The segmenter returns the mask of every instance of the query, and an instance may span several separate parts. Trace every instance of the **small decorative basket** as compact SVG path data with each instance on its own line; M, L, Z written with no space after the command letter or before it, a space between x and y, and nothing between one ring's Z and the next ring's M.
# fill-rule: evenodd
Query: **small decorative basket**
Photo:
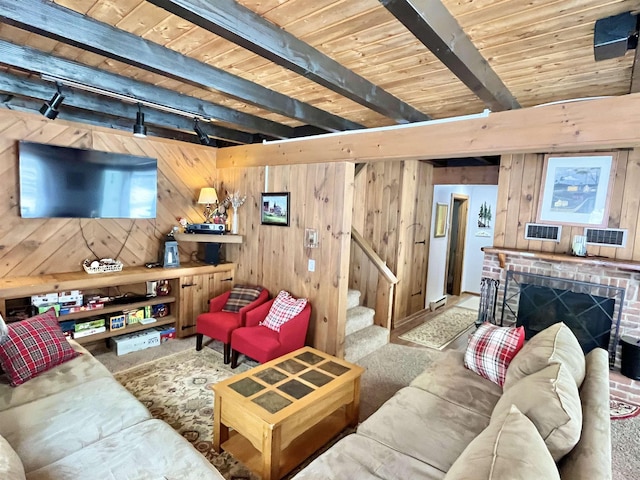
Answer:
M89 274L104 273L114 272L118 272L122 271L123 267L123 263L119 261L111 259L104 259L92 261L88 260L84 260L83 265L84 270Z

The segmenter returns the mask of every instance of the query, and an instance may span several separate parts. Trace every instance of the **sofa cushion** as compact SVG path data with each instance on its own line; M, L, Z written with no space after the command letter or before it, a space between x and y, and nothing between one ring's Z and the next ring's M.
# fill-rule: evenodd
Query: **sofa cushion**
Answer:
M501 327L485 322L470 336L464 359L464 365L472 371L502 387L506 376L507 369L512 359L521 348L524 342L524 327Z
M489 423L489 418L466 408L451 403L435 395L415 387L405 387L399 391L358 427L357 432L399 452L426 463L438 470L446 472L465 448Z
M274 300L265 319L259 323L259 324L278 332L283 324L300 314L305 307L308 301L306 298L296 299L284 290L279 292L279 293Z
M125 428L151 418L147 409L133 396L113 378L100 378L29 403L5 410L0 412L0 434L6 438L19 455L26 471L30 472L60 459Z
M0 343L0 367L8 375L11 386L17 386L45 371L55 366L70 360L79 355L68 343L62 331L53 308L42 314L17 322L8 324L8 338L4 338Z
M464 352L453 350L448 350L438 355L436 360L432 363L417 377L409 385L427 391L443 399L476 412L489 418L495 406L502 394L502 388L490 381L480 376L466 368L463 362Z
M540 371L522 379L505 391L502 397L498 402L491 417L493 420L507 413L513 404L533 422L546 444L554 460L558 461L575 446L580 437L582 426L582 410L579 394L574 380L564 365L560 364L553 364Z
M28 480L65 480L150 479L211 480L223 480L223 476L185 439L162 420L151 419L122 430L61 459L28 474Z
M556 465L538 431L531 421L516 408L513 404L503 417L493 420L488 427L473 440L456 461L446 475L444 480L463 480L467 479L482 480L549 480L560 479Z
M612 470L611 439L611 425L609 405L609 359L608 352L601 348L596 348L587 354L585 358L586 366L586 374L580 390L583 417L582 432L578 443L562 460L559 465L562 479L610 479Z
M554 363L561 363L565 365L579 388L585 376L585 367L584 354L577 339L571 330L564 323L559 322L543 330L529 340L511 362L507 371L504 387L505 391L523 377L537 372Z
M10 386L7 377L0 377L0 411L10 407L13 407L37 400L98 378L112 377L109 371L83 347L73 340L69 340L70 345L78 352L83 354L73 359L43 373L16 388Z
M445 477L445 473L406 455L383 445L374 440L359 434L351 434L342 439L324 453L315 459L295 476L294 480L388 480L407 479L440 480Z
M241 308L245 307L257 299L264 287L245 285L234 285L226 302L222 309L223 312L239 312Z
M0 478L4 480L25 480L25 472L21 461L18 455L7 441L7 440L0 436Z

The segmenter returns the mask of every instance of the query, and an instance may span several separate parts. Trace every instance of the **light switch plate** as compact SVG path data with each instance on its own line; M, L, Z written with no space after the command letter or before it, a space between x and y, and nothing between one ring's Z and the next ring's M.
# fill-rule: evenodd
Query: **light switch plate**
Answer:
M308 271L310 272L314 272L315 270L315 260L311 259L309 259L308 262Z

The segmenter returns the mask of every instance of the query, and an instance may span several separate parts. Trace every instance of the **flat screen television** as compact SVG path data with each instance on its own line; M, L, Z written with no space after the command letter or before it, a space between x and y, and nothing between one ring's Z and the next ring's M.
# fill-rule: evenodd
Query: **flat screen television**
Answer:
M152 158L50 145L21 141L19 147L20 214L25 218L120 218L147 219L156 217L157 189L157 160Z

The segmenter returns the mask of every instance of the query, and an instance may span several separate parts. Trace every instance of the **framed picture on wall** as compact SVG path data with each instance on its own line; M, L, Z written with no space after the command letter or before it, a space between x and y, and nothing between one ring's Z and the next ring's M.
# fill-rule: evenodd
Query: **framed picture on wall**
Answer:
M448 204L438 203L437 202L436 207L434 238L445 237L446 233L447 220L448 214Z
M290 192L279 192L277 193L262 193L261 198L261 225L289 226L290 220Z
M600 227L607 228L609 219L609 202L615 175L615 165L613 153L597 153L576 155L545 155L544 166L537 218L537 223Z

